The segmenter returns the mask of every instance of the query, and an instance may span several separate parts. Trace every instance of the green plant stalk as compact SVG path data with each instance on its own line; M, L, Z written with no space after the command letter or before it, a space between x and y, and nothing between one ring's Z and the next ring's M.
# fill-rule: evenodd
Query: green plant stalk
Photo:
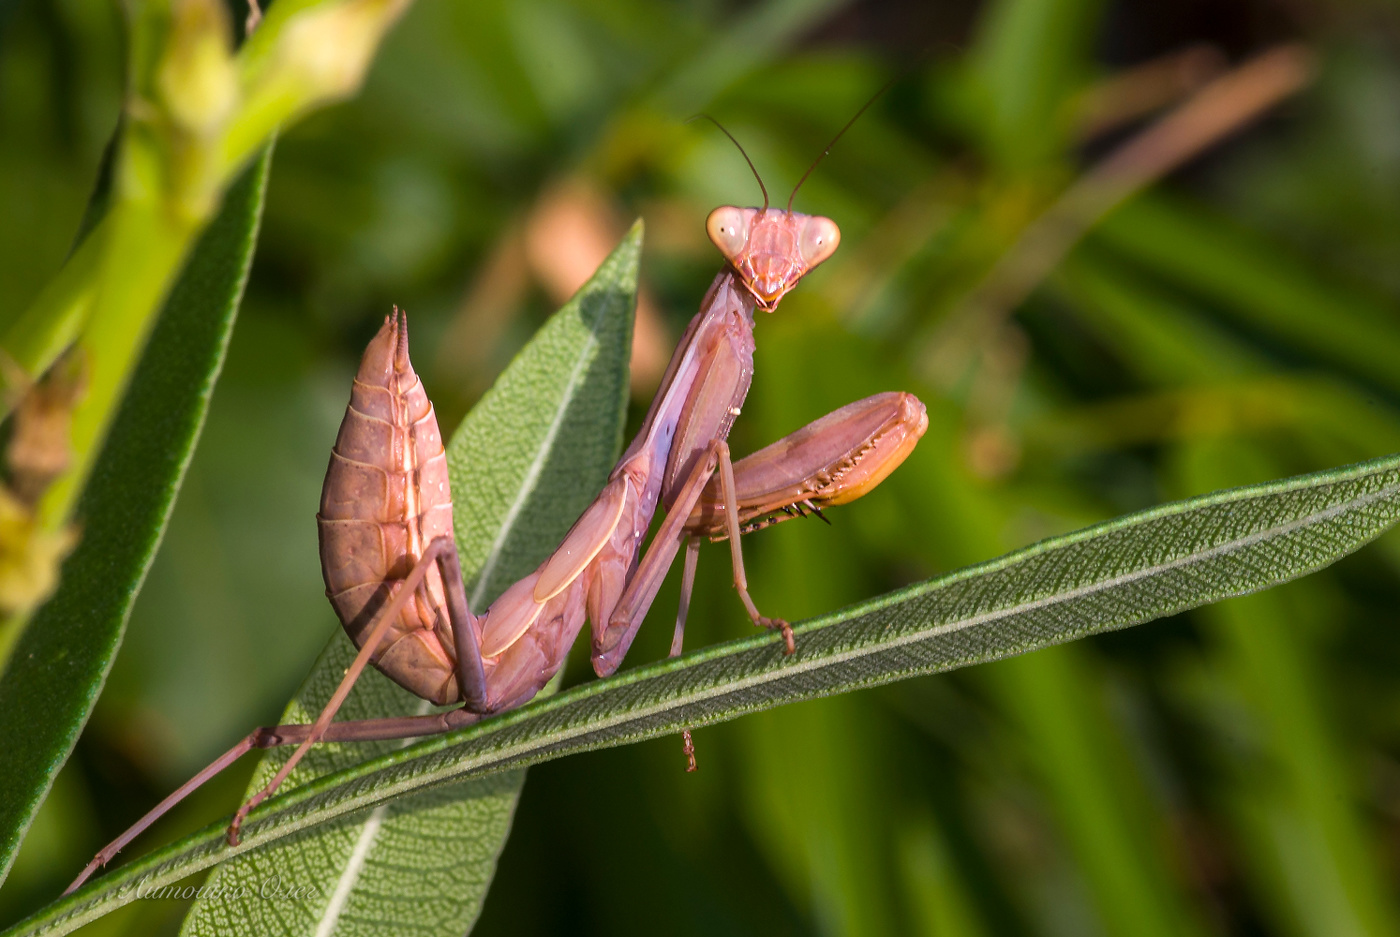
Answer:
M62 584L51 600L41 606L15 646L14 658L0 680L0 752L0 881L4 878L24 833L86 722L122 638L125 622L159 543L198 436L221 365L249 271L271 157L271 148L231 186L220 214L202 233L156 321L76 511L80 512L83 537L64 564Z
M1190 888L1181 887L1172 864L1161 859L1172 844L1163 833L1168 826L1143 772L1130 756L1124 726L1112 717L1106 705L1103 669L1091 642L1004 661L969 675L1009 719L1007 733L1014 741L1017 760L1035 782L1038 801L1054 831L1055 859L1040 856L1041 870L1061 861L1073 871L1083 914L1104 935L1198 934ZM966 471L945 470L938 479L930 523L937 523L948 564L1001 553L1006 546L1002 539L1015 525L1015 494L968 479ZM927 459L927 446L941 444L951 459L962 460L964 425L961 418L934 418L931 406L930 428L919 448ZM1033 889L1046 887L1039 875L1012 875L1029 908L1041 901Z
M47 301L47 308L54 317L46 334L31 330L26 366L42 372L86 318L76 339L86 361L88 386L72 412L71 465L50 487L38 505L36 518L39 530L53 533L71 522L73 510L159 310L195 238L209 218L174 211L159 194L156 162L128 137L123 160L121 190L105 219L80 249L59 279L67 288ZM27 610L10 615L0 626L0 675L32 611Z
M249 68L258 77L243 106L217 140L179 140L140 121L128 121L118 163L118 196L108 215L60 273L56 295L42 297L33 315L26 314L20 348L5 345L31 373L42 372L61 352L87 312L80 343L90 351L89 392L73 413L74 466L49 491L40 510L45 525L53 528L65 522L153 320L194 239L213 216L221 190L281 125L318 103L346 95L355 89L381 36L406 5L405 0L354 0L307 9L288 10L268 19L258 34L258 51L273 64ZM297 48L266 48L280 39L312 44L332 37L346 43L333 67L296 60Z
M33 304L13 323L0 344L11 360L31 375L41 374L75 341L91 308L98 281L96 272L102 261L108 227L103 220L88 234ZM9 409L8 402L0 402L6 413Z
M74 409L71 441L75 458L69 470L47 491L39 507L40 524L51 530L66 524L156 316L196 235L208 220L208 215L189 216L171 207L152 184L124 187L106 222L107 242L88 321L78 341L89 364L88 391ZM131 142L122 175L138 175L138 183L157 183L148 176L157 171L152 154L140 152L141 143Z
M36 518L39 531L54 532L73 522L72 512L158 312L192 244L218 208L224 188L279 127L320 104L346 97L357 89L382 37L410 0L343 0L312 5L305 2L279 3L237 57L239 108L212 128L179 125L179 118L134 92L119 144L114 200L107 214L36 302L0 341L0 346L33 376L43 372L74 339L86 352L89 386L73 413L71 467L53 483L39 505ZM133 23L133 53L141 72L161 72L150 39L163 31L145 22ZM0 675L33 611L23 610L0 620Z

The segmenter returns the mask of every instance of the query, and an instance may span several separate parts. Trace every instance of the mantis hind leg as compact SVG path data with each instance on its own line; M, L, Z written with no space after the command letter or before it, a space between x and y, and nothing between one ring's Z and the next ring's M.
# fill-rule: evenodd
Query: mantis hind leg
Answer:
M468 607L456 545L451 537L444 536L433 539L429 551L436 549L435 557L447 602L449 619L453 629L457 662L458 687L467 710L479 714L489 713L486 680L475 618ZM426 565L429 556L426 551L419 565Z
M291 724L258 728L167 797L118 837L100 851L63 893L67 895L79 888L96 870L106 865L126 846L191 793L249 751L303 743L310 734L311 724ZM332 722L321 737L321 741L366 741L416 738L440 733L471 724L480 717L462 708L437 714Z
M443 536L434 539L381 611L369 635L329 700L297 748L266 786L240 806L228 828L227 839L230 845L238 845L242 822L250 812L275 792L304 757L312 745L324 738L333 718L407 602L419 588L432 564L437 563L444 585L457 649L459 689L466 702L466 711L480 714L487 711L485 675L473 618L466 602L455 545L451 537Z

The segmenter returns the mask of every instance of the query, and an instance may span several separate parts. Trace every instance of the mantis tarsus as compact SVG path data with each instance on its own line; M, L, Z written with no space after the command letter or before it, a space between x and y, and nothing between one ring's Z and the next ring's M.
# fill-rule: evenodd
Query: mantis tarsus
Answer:
M431 405L409 361L406 319L390 316L364 355L331 459L318 516L323 570L331 603L360 652L315 723L258 728L179 789L98 854L67 891L73 890L180 799L252 748L299 745L269 784L238 809L227 833L232 845L248 812L272 794L316 741L408 738L443 732L520 705L535 696L558 671L586 618L592 623L593 666L600 678L616 672L678 551L685 545L680 607L670 654L679 655L701 539L729 540L735 587L753 623L781 632L787 655L796 650L788 622L762 616L748 593L740 535L781 520L853 500L877 485L911 452L927 425L926 409L910 394L885 392L848 405L740 461L732 463L726 439L751 385L755 309L771 312L804 275L834 253L840 238L836 224L825 217L770 208L765 189L763 209L721 206L707 220L707 233L727 260L681 338L642 426L600 493L538 570L511 586L478 617L468 607L452 533L452 510L443 444ZM364 667L371 663L408 690L436 704L463 704L442 714L331 722ZM644 555L640 550L658 505L665 506L665 517ZM687 730L684 747L693 771L693 747Z

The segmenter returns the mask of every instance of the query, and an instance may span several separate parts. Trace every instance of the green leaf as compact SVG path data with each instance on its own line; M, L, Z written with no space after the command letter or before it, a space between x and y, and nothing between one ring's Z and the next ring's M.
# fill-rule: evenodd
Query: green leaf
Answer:
M159 318L81 502L78 515L82 534L80 544L64 565L59 589L25 630L0 680L0 749L6 753L0 761L0 879L7 872L23 836L89 716L119 646L130 610L159 544L202 425L244 289L256 241L272 149L271 144L228 191L221 212L200 239Z
M530 572L552 551L604 484L621 448L642 230L640 221L589 281L532 339L458 428L448 447L457 541L472 608L481 611L507 586ZM228 896L246 888L246 898L197 902L181 933L195 935L237 932L323 934L352 923L357 933L461 935L475 922L506 838L524 776L523 768L420 793L220 866L206 885ZM305 723L316 718L356 651L338 629L283 720ZM371 669L358 682L338 717L359 719L428 711L428 705ZM367 750L364 745L317 746L290 777L291 786L361 763L369 753L401 751L407 742L385 742ZM265 756L248 793L261 789L292 752L285 748ZM263 898L268 882L315 891L304 901L268 901Z
M1272 932L1283 934L1381 935L1399 933L1389 878L1377 857L1383 849L1383 834L1365 821L1363 786L1354 761L1338 743L1337 723L1346 719L1333 708L1336 698L1324 692L1329 629L1337 610L1328 603L1326 579L1317 579L1272 592L1219 603L1198 617L1205 655L1200 680L1229 707L1228 728L1208 717L1197 722L1217 746L1248 756L1221 759L1223 808L1232 824L1249 885ZM1228 482L1269 472L1275 460L1259 447L1235 439L1182 446L1177 461L1175 484ZM1249 770L1258 763L1269 766L1266 771Z
M1202 207L1149 195L1138 197L1112 214L1092 236L1096 243L1105 244L1218 304L1223 312L1313 358L1335 362L1376 385L1392 390L1400 388L1396 361L1400 359L1400 335L1395 328L1395 303L1329 282L1300 260Z
M779 639L767 634L719 645L594 682L454 733L421 742L301 787L253 812L240 847L226 847L221 824L212 826L97 881L7 932L11 935L68 931L144 894L226 859L288 840L321 823L363 822L364 810L453 781L479 777L576 752L651 738L792 702L983 662L1168 615L1222 598L1257 591L1320 569L1379 535L1400 517L1400 454L1358 465L1178 502L1102 524L807 622L798 629L798 653L785 658Z
M992 688L1029 742L1027 747L1060 830L1075 858L1081 880L1103 924L1102 934L1141 937L1187 937L1211 933L1195 912L1190 893L1180 886L1173 872L1174 842L1105 702L1103 668L1091 645L1065 646L989 668Z
M32 376L44 372L70 343L86 355L85 392L77 397L69 412L69 458L36 505L33 522L37 533L53 535L72 522L74 512L161 310L196 241L219 206L229 181L245 170L281 128L313 109L357 90L382 37L411 0L347 3L328 0L296 0L277 4L236 56L219 15L206 16L197 5L134 4L128 11L128 95L142 102L119 126L110 191L100 189L92 210L102 213L72 255L32 304L0 333L5 353ZM30 619L25 609L0 618L0 667L7 663Z
M970 58L979 84L977 123L996 159L1010 168L1025 170L1053 161L1063 151L1069 114L1066 104L1068 96L1092 72L1091 51L1101 3L1096 0L1001 0L984 8L977 44Z
M659 90L655 99L666 113L688 114L709 104L719 93L772 60L809 30L816 27L842 5L842 0L768 0L748 7L731 18L727 28L718 34L696 55L677 69Z

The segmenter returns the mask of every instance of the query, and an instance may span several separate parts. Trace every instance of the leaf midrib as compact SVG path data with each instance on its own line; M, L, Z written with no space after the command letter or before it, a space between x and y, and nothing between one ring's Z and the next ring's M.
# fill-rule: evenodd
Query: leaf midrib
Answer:
M581 378L597 347L596 337L589 340L575 362L553 418L530 464L514 499L503 518L486 559L483 563L469 601L469 607L480 609L485 591L517 519L531 495L535 490L571 403L581 384Z

